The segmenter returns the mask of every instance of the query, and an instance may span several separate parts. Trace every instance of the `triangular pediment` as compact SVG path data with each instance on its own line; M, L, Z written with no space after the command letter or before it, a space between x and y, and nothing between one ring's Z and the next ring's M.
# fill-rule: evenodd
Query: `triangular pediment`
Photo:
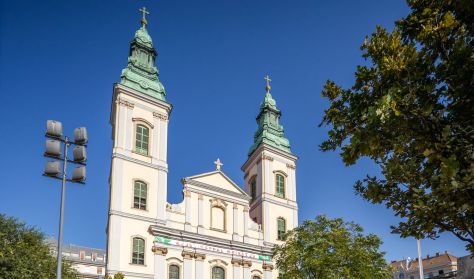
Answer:
M186 180L190 180L195 181L209 185L217 187L221 189L236 193L242 195L249 196L241 188L226 175L222 171L218 170L211 172L197 175L186 178Z

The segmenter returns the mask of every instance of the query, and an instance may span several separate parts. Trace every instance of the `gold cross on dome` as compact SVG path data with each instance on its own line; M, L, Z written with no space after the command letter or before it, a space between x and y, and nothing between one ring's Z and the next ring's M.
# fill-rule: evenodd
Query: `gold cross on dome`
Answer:
M271 88L270 84L271 80L268 74L263 78L266 80L266 86L265 88L267 93L269 93L271 89Z
M213 163L216 165L216 170L220 170L223 165L223 162L222 164L219 158Z
M142 8L138 10L141 12L142 12L142 17L141 21L142 25L146 26L146 24L147 26L146 15L150 14L146 9L146 7L142 7Z

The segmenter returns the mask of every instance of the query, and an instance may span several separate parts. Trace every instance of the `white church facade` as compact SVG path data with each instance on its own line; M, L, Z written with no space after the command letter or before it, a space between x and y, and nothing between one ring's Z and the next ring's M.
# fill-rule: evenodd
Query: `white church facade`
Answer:
M281 244L283 234L298 225L298 209L296 201L296 183L295 174L297 157L291 152L289 143L279 122L280 113L270 93L269 79L257 119L258 128L246 162L242 166L244 185L240 186L233 182L222 170L220 160L215 161L216 169L210 172L182 178L183 201L178 204L167 203L167 144L168 125L172 106L166 99L166 94L155 65L157 54L146 28L147 22L143 16L142 24L131 43L127 66L122 72L120 82L114 85L110 119L113 143L111 168L109 181L110 191L107 233L107 254L106 273L111 275L121 272L127 278L182 279L275 279L279 277L279 273L272 259L272 249L275 244Z

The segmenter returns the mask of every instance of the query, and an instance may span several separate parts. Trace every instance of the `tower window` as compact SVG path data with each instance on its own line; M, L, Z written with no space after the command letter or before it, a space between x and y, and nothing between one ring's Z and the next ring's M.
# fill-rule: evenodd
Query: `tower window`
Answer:
M212 270L212 279L225 279L225 272L223 268L219 267L213 267Z
M144 155L148 155L149 141L149 128L139 123L136 127L136 141L135 148L137 153Z
M180 276L180 271L179 266L175 265L170 265L169 268L169 274L168 278L171 279L178 279L180 278L179 274Z
M139 209L146 210L147 202L147 184L141 181L135 181L134 184L134 208Z
M285 197L285 177L281 174L276 174L275 178L276 180L276 196L283 198Z
M133 238L132 257L132 263L135 264L144 265L144 243L145 243L144 239L136 237L134 238Z
M277 219L277 239L280 240L284 240L284 235L286 232L286 223L285 219L280 217L280 218Z
M256 178L254 177L251 181L250 185L250 189L251 195L252 200L255 200L256 198L257 192L256 194L257 190L256 183Z

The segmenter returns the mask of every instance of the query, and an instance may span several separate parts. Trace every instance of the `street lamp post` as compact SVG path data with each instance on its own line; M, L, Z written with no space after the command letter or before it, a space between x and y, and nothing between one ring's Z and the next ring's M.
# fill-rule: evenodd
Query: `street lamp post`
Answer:
M63 136L62 129L62 123L54 120L48 120L47 122L46 139L46 146L44 156L56 160L47 162L44 173L43 175L49 177L62 180L61 195L60 214L57 253L57 279L61 279L62 271L62 242L64 215L64 206L65 200L66 182L85 184L86 174L86 168L85 168L87 157L86 153L87 135L87 130L83 127L74 129L74 141L71 141L67 136ZM82 165L73 169L71 180L67 178L67 162ZM68 158L68 149L71 144L76 146L73 151L73 158L72 160ZM60 161L63 161L62 172L60 174ZM63 151L61 155L61 144L63 144Z

